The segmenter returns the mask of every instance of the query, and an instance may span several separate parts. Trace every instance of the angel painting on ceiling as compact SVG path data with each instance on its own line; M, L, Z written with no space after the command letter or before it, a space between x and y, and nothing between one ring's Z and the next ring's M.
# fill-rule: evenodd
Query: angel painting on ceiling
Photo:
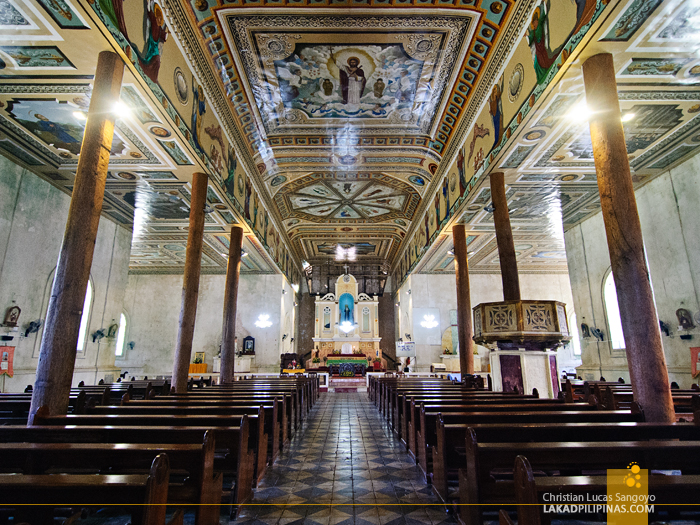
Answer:
M206 111L206 101L204 97L203 88L195 83L193 77L193 94L194 94L192 110L192 137L195 145L200 151L204 151L201 144L201 140L203 127L203 118Z
M161 62L161 53L162 47L168 36L169 32L165 22L161 6L152 0L147 0L146 8L145 29L145 45L143 50L138 56L139 64L143 71L153 82L157 83Z
M489 99L489 113L492 117L494 129L494 148L498 146L502 139L504 126L504 120L502 100L504 79L502 76L500 82L495 84Z
M293 53L283 59L274 61L274 74L278 90L278 96L285 108L299 110L314 118L385 118L397 111L422 111L419 107L414 108L417 90L424 63L407 55L401 44L375 44L331 45L316 43L302 43L296 45Z
M550 70L555 64L559 55L571 36L575 34L592 20L596 10L596 0L568 0L576 7L576 22L568 36L560 46L552 51L550 43L549 19L551 7L551 0L542 0L534 12L526 36L527 42L531 49L534 67L537 77L537 84L544 83Z

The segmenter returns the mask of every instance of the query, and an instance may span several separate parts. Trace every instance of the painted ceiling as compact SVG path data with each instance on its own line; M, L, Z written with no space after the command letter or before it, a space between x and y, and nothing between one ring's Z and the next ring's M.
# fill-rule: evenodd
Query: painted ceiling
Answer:
M692 155L700 145L699 36L695 3L678 0L437 0L394 1L196 0L0 0L0 152L66 191L71 190L98 51L116 50L127 64L120 100L129 111L120 111L112 149L103 215L134 231L130 271L146 273L181 272L188 225L190 180L194 171L209 173L203 272L224 273L230 224L243 224L246 234L242 272L281 272L298 285L305 260L316 265L335 258L338 246L352 249L358 262L390 268L395 287L411 272L453 272L451 225L467 224L471 272L499 272L487 175L492 170L505 171L521 272L566 272L563 233L600 209L587 124L570 118L571 109L583 100L582 59L602 51L614 52L623 113L633 115L624 125L636 185L640 185Z

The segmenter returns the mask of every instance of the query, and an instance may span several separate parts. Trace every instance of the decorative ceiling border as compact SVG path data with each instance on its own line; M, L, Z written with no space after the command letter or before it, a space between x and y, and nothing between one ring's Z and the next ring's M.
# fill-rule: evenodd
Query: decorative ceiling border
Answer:
M549 87L555 78L563 74L565 64L598 20L610 2L606 0L597 0L595 12L589 21L563 45L543 82L536 85L509 123L505 126L502 140L485 157L483 164L469 182L465 194L453 203L444 220L442 220L427 243L428 247L445 227L449 225L459 213L461 207L481 177L488 172L490 167L518 129L543 95L548 92ZM436 191L439 182L450 168L469 133L476 117L482 110L494 81L500 75L524 28L529 27L527 21L535 6L541 0L528 0L517 3L517 16L513 16L506 32L497 46L497 56L499 60L493 60L477 89L477 97L481 100L481 104L470 104L467 112L460 121L457 133L450 142L447 154L442 157L446 162L442 162L426 194L430 195ZM412 264L408 265L403 277L395 276L402 259L397 258L392 267L392 271L399 288L412 272L427 250L418 256ZM415 220L407 235L402 258L408 251L409 245L419 226ZM417 215L420 216L427 208L427 203L422 203Z

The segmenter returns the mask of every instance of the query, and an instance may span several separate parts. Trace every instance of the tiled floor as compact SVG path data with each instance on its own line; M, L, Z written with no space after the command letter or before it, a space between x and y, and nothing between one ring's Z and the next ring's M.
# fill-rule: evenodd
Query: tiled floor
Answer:
M404 448L386 425L365 393L323 393L303 426L256 490L253 504L243 508L236 523L296 525L300 523L327 525L372 524L383 525L457 523L438 503L429 486L425 484L418 468L405 452Z

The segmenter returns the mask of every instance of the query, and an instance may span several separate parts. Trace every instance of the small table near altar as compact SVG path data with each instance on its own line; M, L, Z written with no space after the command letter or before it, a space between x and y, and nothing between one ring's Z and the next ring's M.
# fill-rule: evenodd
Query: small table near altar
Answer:
M362 374L364 375L364 371L367 367L367 357L363 354L328 354L326 364L331 371L332 376L332 366L338 366L341 373L345 368L350 369L351 366L354 370L354 365L363 365L363 370Z

